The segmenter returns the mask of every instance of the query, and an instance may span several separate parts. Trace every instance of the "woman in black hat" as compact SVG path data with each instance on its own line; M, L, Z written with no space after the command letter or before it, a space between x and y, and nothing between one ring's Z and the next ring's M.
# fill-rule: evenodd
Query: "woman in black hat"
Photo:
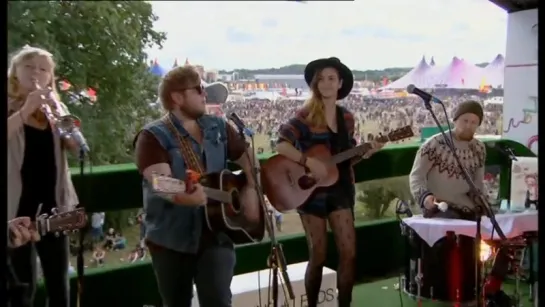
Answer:
M353 75L350 69L336 58L314 60L306 66L304 74L307 83L312 91L312 95L295 117L280 127L277 152L307 167L317 179L326 177L326 167L320 160L305 156L305 152L314 145L323 144L329 147L332 154L339 153L355 146L354 133L354 115L346 109L336 105L337 100L343 100L350 92L353 85ZM350 306L354 279L356 246L353 210L355 198L354 178L352 168L353 160L338 164L339 178L337 183L330 187L318 189L308 201L298 209L304 227L309 247L310 257L305 277L305 285L309 307L317 306L322 276L322 269L326 261L327 241L327 232L326 221L328 221L335 237L339 252L339 265L337 273L338 279L337 283L339 307ZM383 146L375 142L374 148L363 157L366 158Z

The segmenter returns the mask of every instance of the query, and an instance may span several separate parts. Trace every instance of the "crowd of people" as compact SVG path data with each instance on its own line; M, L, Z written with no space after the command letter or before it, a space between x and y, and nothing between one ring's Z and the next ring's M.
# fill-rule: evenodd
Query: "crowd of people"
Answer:
M356 140L363 142L378 134L409 125L413 128L415 135L419 136L423 127L435 126L433 119L425 108L421 99L416 97L409 97L393 99L375 99L357 95L350 95L340 103L354 113L356 120ZM270 141L268 145L260 150L265 152L274 149L274 143L279 126L285 119L293 117L296 111L302 107L304 101L300 99L289 99L278 101L273 101L262 99L247 99L243 102L227 102L222 107L224 114L230 114L234 112L244 119L245 123L253 129L256 134L267 135ZM482 125L477 133L489 135L500 135L502 108L495 105L484 105L484 99L479 97L460 94L460 95L444 97L443 101L450 119L456 107L459 103L469 99L480 101L483 105L485 112ZM440 122L446 125L447 121L446 116L440 105L434 104L434 111Z

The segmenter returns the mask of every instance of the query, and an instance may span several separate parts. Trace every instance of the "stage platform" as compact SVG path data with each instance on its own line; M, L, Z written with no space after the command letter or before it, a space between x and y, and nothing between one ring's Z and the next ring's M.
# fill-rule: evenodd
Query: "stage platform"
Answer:
M409 297L405 294L401 292L401 296L403 304L401 306L399 290L397 290L396 286L399 282L399 278L396 277L367 283L357 284L353 293L353 306L370 307L410 307L414 306L423 307L453 306L453 304L447 304L435 302L428 300L423 300L422 306L419 306L417 301ZM528 301L529 290L526 285L521 285L522 307L533 307L532 303ZM512 293L513 285L509 282L505 287L506 292L510 294Z

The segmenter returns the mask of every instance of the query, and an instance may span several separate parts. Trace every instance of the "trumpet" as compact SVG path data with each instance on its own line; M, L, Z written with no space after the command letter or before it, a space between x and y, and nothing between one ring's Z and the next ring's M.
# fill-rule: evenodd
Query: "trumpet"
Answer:
M48 98L42 95L41 99L51 101L54 107L55 111L53 111L49 103L43 103L40 109L48 120L53 129L55 129L60 137L66 139L72 139L77 142L81 150L86 153L90 151L89 147L79 128L81 121L77 116L68 113L68 110L58 101L53 93L50 93ZM35 84L37 90L41 89L40 85Z

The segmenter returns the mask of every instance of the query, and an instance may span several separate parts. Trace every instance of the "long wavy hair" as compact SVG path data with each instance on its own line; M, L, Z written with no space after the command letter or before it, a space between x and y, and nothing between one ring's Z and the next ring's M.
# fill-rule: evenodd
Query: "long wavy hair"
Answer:
M318 69L315 73L310 84L311 94L310 98L305 101L304 107L308 112L306 119L311 125L319 127L326 126L327 124L325 117L325 109L323 100L318 88L319 77L323 69Z
M27 93L21 90L20 82L17 78L16 70L23 62L32 58L40 56L41 57L45 57L51 65L51 80L47 86L50 87L55 98L60 99L56 88L54 70L55 72L55 64L52 54L44 49L33 47L27 45L12 55L9 62L8 71L8 101L12 101L16 104L8 107L12 108L7 112L14 112L19 110L25 103ZM47 119L41 110L37 110L32 116L40 123L45 123Z

